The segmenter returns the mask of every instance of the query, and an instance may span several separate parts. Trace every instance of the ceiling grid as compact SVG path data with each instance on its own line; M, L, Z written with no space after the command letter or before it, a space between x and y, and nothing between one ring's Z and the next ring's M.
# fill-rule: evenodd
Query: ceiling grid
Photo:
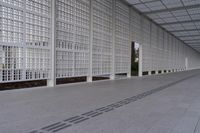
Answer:
M127 0L132 6L138 10L143 14L147 16L159 25L165 29L184 42L190 46L197 50L199 50L200 44L200 0Z

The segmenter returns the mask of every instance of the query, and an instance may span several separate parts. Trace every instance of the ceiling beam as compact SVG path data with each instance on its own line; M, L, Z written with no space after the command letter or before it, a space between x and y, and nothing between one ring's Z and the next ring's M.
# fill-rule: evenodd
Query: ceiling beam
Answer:
M196 46L188 45L193 48L198 48L199 50L200 46L200 45L198 46Z
M190 45L191 45L195 44L200 45L200 42L187 42L189 43L185 42L186 43Z
M190 46L191 47L194 49L199 49L200 47L196 47Z
M184 35L180 36L175 36L181 39L182 36L183 38L186 37L200 37L200 35Z
M162 13L162 12L175 11L185 9L199 8L200 6L200 4L194 4L196 5L183 6L171 8L157 10L145 12L141 12L148 15L149 14Z
M178 21L165 23L158 23L158 24L163 26L168 25L178 24L191 23L200 22L200 19L195 19L197 20L192 20L182 21Z
M186 42L184 43L191 44L200 44L200 41L196 42Z
M187 40L182 40L185 41L200 41L200 39L189 39Z
M199 49L200 47L194 47L192 48Z
M192 47L196 49L200 49L200 46L195 46L197 47L191 46Z
M138 2L140 3L131 4L131 2L129 2L130 4L134 6L135 5L143 4L155 2L159 1L161 0L150 0L152 1Z
M189 46L199 46L199 44L192 44Z
M200 45L200 42L196 42L192 43L186 43L191 46L195 44L196 45Z
M170 31L169 29L169 32L174 32L172 33L177 32L185 32L189 31L187 32L192 31L199 31L200 29L185 29L181 30L176 30Z

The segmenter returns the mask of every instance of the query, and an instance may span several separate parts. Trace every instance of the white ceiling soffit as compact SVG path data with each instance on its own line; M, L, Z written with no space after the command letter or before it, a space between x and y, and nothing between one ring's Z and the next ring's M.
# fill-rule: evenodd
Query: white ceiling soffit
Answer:
M127 0L130 4L142 13L149 17L150 18L158 24L174 35L178 38L183 41L187 44L200 52L200 0Z

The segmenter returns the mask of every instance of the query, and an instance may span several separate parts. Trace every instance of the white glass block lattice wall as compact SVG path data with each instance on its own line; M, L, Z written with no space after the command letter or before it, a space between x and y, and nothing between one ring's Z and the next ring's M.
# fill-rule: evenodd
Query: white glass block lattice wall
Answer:
M130 56L129 52L130 46L130 26L130 11L128 6L120 0L116 0L115 20L115 72L118 73L126 73L129 71L130 67Z
M50 26L51 14L50 16L51 8L51 2L47 0L2 0L0 3L0 82L9 82L14 81L29 80L48 79L50 71L50 37Z
M111 79L114 74L130 74L131 60L131 46L132 42L136 42L142 45L142 65L140 69L144 71L172 70L177 69L185 69L185 59L188 58L188 68L192 69L200 67L199 53L189 47L156 24L136 11L129 5L122 0L0 0L0 83L33 80L54 80L52 76L54 72L55 65L55 78L86 77L110 75ZM51 38L54 34L56 38ZM55 54L55 59L51 58ZM55 39L55 42L51 41Z
M113 1L111 0L105 0L97 1L99 0L94 0L93 7L93 36L92 40L93 44L92 48L92 63L93 61L92 67L92 71L93 75L102 75L111 74L112 68L111 69L112 63L112 59L113 55L112 51L113 47L113 39L112 41L113 35Z
M89 67L89 58L90 36L90 1L88 0L56 0L56 28L57 26L56 33L56 77L59 78L71 77L86 76L88 75Z

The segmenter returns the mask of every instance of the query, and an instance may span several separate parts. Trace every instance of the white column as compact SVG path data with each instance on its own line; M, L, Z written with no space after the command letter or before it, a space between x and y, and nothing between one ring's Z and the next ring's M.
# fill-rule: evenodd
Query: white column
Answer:
M112 15L113 19L113 27L112 25L113 31L113 36L112 40L113 44L112 51L112 57L111 70L112 68L110 78L112 80L116 79L115 78L115 27L116 29L115 25L116 21L115 23L115 12L116 4L116 0L113 0L113 9L112 13L113 17Z
M56 6L55 4L56 0L51 0L51 18L52 16L51 21L51 61L50 66L51 64L51 71L50 78L51 79L47 80L47 86L51 87L55 87L56 85L56 46L55 31L56 33L55 25L56 21L55 14Z
M92 82L92 74L93 76L92 71L92 67L93 65L92 60L92 56L93 42L93 0L90 0L90 41L89 56L89 73L87 77L87 82Z
M156 69L155 74L159 74L158 69L157 71Z
M150 70L149 72L148 70L148 75L152 75Z
M164 71L166 70L162 70L161 73L164 74L165 72Z
M188 70L188 59L189 58L185 57L185 69Z
M139 50L139 65L138 76L141 77L143 76L143 41L144 43L143 39L144 41L143 34L143 19L141 16L140 25L140 30L141 28L140 33L140 35L141 39L140 37Z
M142 60L143 56L142 49L142 45L139 45L139 77L142 77L143 75L143 69L142 71L143 65L142 67L143 63L143 58Z
M129 65L128 63L129 66L129 70L127 74L127 77L130 78L131 78L131 65L132 61L131 63L132 59L131 61L132 51L132 34L131 30L132 32L131 27L131 16L132 16L131 12L132 8L130 6L129 9L129 59L130 57L129 61Z
M22 28L23 34L23 38L22 45L23 49L22 54L23 62L22 66L23 68L22 73L23 71L22 75L22 79L25 80L26 80L26 56L27 58L26 51L27 50L26 43L26 0L23 0L23 8L24 6L23 11L23 30ZM12 79L14 77L13 73L12 75Z

